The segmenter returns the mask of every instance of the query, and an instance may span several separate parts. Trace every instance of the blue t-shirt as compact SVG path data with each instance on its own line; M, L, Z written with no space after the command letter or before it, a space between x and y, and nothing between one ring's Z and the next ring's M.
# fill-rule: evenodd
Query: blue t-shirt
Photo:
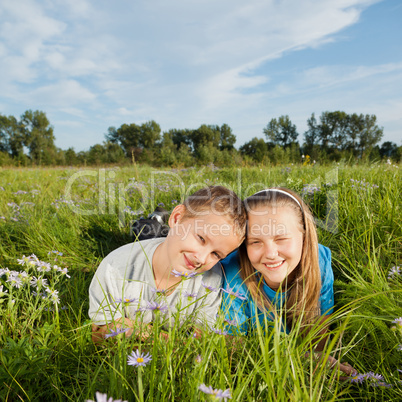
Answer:
M266 324L273 321L273 314L261 311L257 307L240 275L240 264L238 252L237 250L221 261L224 269L223 299L221 307L225 320L230 322L229 333L247 333L256 327L256 318L257 316L262 327L265 328ZM331 266L331 252L329 248L319 245L319 265L321 273L321 288L319 300L321 315L327 315L333 313L334 299L333 285L334 279L333 272ZM273 306L280 310L286 299L286 292L277 292L270 288L263 280L263 290ZM260 275L257 270L255 275ZM224 291L230 291L230 294Z

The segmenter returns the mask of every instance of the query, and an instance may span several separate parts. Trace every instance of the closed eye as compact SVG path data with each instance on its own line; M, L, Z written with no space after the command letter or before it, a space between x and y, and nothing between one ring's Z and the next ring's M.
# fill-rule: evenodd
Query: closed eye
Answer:
M253 245L258 244L261 242L258 240L249 240L251 241L247 241L247 245Z

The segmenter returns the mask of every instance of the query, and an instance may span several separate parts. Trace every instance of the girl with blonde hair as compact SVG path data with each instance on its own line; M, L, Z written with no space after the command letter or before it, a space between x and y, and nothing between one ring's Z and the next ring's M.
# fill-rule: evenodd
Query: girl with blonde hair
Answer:
M287 333L296 326L301 327L303 331L313 324L319 322L325 323L333 311L334 301L333 283L334 279L331 263L331 251L326 247L318 244L317 233L313 216L308 207L297 194L286 188L269 188L253 195L244 200L248 218L246 237L238 250L221 261L225 274L222 308L226 319L233 326L232 334L240 333L245 334L253 332L259 325L266 330L266 324L279 318ZM356 371L349 365L340 363L329 355L328 360L332 366L336 366L344 373L350 375ZM322 350L326 342L324 335L315 350ZM320 334L325 335L327 327L324 323Z
M229 320L237 322L241 331L246 333L256 326L257 315L263 327L266 317L272 321L281 309L286 313L286 327L289 331L299 319L303 325L308 325L322 315L329 315L333 310L333 273L331 267L331 251L318 243L314 219L308 207L297 194L283 188L272 188L255 193L244 201L248 216L247 236L237 252L222 261L225 271L225 285L224 308ZM230 291L242 297L230 298ZM256 310L262 314L256 315Z

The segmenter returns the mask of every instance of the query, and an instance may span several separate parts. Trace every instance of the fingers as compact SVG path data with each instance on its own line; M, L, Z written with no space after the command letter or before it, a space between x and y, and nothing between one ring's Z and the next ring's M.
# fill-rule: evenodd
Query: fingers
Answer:
M341 371L349 376L352 376L357 374L357 371L348 363L340 363L339 367L340 371Z

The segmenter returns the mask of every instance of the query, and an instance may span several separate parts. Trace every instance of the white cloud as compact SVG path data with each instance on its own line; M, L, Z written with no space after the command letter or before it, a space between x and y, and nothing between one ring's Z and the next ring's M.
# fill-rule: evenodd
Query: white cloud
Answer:
M61 81L51 85L43 86L27 94L28 98L33 102L36 100L39 103L43 104L47 103L59 107L65 107L72 104L76 104L93 102L96 98L96 95L76 81L71 79L69 80Z
M21 106L18 115L26 108L41 108L55 116L59 113L70 115L82 124L90 124L91 120L105 127L133 121L138 122L154 119L166 129L181 126L193 126L203 123L227 123L238 128L238 143L243 143L254 127L264 127L269 116L290 113L287 107L293 104L296 111L328 102L320 98L325 91L336 93L336 89L379 76L383 82L386 74L397 74L398 63L374 67L322 66L290 75L287 80L275 81L269 61L306 48L318 48L337 40L340 32L359 21L362 11L379 0L286 0L278 1L256 0L170 0L109 2L105 0L36 0L4 0L0 5L0 18L5 22L0 27L0 85L2 89L0 100L6 106L10 101ZM58 116L58 121L65 122L65 116ZM302 99L307 93L313 101ZM253 135L260 135L261 128Z

